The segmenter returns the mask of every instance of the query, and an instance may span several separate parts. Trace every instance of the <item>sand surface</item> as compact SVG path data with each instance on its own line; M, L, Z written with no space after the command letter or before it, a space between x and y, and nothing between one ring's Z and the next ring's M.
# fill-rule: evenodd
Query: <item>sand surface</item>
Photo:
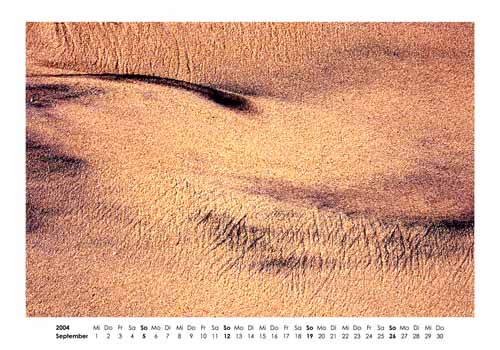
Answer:
M27 24L27 222L26 247L27 257L26 304L28 316L473 316L474 305L473 227L474 223L474 78L473 27L469 24L275 24L111 24L44 24Z

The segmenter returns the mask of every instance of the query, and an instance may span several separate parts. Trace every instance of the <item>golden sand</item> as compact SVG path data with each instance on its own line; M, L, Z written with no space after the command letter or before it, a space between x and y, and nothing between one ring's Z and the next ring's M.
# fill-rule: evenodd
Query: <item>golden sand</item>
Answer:
M473 26L469 24L320 24L316 23L148 24L44 24L27 24L27 315L32 316L472 316L474 308L473 224L474 220L474 81ZM165 79L146 80L147 75Z

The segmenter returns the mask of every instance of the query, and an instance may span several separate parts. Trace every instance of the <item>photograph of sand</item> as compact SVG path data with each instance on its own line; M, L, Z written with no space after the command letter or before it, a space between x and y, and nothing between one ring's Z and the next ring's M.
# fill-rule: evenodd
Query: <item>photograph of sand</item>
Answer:
M150 23L31 23L26 23L26 316L31 317L248 317L395 317L474 316L474 23L316 23L312 22Z

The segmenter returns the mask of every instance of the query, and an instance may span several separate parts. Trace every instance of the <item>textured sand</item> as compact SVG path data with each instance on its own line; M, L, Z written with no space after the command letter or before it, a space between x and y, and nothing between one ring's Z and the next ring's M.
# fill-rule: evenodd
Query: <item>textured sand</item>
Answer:
M473 27L469 24L105 24L27 24L27 315L36 316L473 316L474 131ZM86 73L111 73L128 79L95 76L73 76ZM146 75L176 80L138 80L130 75Z

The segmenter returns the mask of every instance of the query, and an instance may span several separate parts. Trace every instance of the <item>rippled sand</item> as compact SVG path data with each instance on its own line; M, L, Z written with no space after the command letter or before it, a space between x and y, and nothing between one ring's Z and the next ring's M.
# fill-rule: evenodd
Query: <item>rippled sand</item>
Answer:
M473 228L474 224L473 71L473 26L469 24L316 24L110 24L27 24L27 315L38 316L472 316L474 308Z

